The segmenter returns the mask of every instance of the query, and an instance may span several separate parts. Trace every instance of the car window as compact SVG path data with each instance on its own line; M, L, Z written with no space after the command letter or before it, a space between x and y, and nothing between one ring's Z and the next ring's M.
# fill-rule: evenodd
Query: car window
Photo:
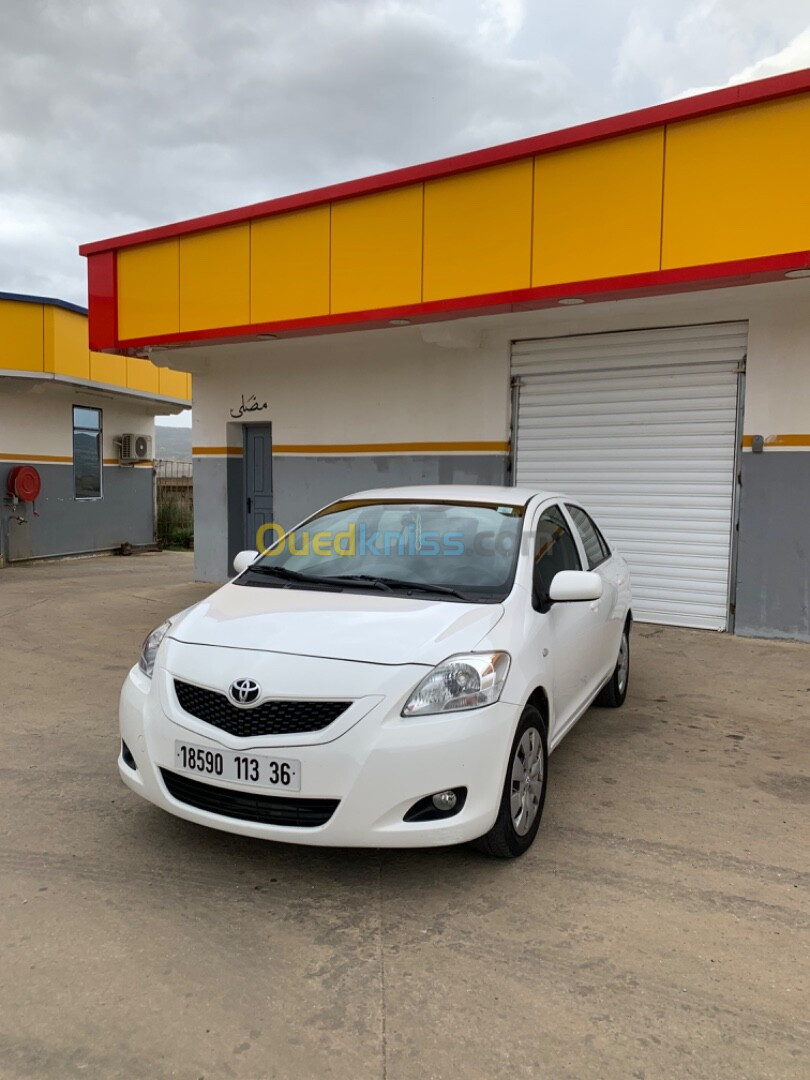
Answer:
M541 514L536 530L534 560L534 586L541 600L547 599L552 579L560 570L581 570L582 566L574 539L558 506L551 506Z
M586 555L589 569L593 569L606 560L610 555L610 550L602 535L588 514L580 508L566 504L566 508L571 516L582 540Z

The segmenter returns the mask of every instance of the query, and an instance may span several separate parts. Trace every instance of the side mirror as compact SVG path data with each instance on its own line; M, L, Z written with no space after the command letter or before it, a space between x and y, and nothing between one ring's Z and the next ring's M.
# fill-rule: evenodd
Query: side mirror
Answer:
M258 550L245 550L240 552L234 557L233 564L233 569L238 576L255 561L259 554Z
M597 600L602 596L603 584L601 577L594 572L565 570L557 572L552 580L549 591L549 600L553 602L573 602Z

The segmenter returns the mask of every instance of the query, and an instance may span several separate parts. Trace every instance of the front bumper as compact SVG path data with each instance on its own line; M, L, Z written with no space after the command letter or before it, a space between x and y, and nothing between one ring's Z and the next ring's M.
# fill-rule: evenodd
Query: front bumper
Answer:
M420 667L395 668L388 676L387 694L365 700L372 703L356 723L329 741L312 742L289 736L236 740L216 728L171 714L157 670L154 684L135 667L128 675L120 696L120 732L136 764L134 769L119 756L119 774L128 787L151 802L178 817L224 831L279 841L320 846L373 847L428 847L462 843L486 833L498 813L509 750L521 708L504 702L464 713L406 719L399 715L405 697L426 671ZM175 741L180 739L215 749L244 750L300 760L302 783L297 799L338 799L336 810L325 824L306 828L239 820L189 805L170 794L160 769L175 771ZM404 815L416 801L439 790L466 787L467 797L461 812L440 820L404 822ZM247 786L200 777L209 785L235 791L253 791ZM264 788L262 795L282 795Z

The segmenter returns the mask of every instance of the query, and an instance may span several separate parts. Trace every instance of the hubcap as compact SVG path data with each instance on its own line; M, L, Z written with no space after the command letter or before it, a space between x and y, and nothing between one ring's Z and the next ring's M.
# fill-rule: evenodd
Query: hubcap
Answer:
M536 818L539 810L544 774L542 743L541 735L536 728L530 727L524 732L516 749L512 764L510 795L510 806L513 825L517 834L523 836L528 832Z
M629 646L627 637L625 633L622 638L617 666L617 681L618 689L620 693L624 692L627 681L629 665Z

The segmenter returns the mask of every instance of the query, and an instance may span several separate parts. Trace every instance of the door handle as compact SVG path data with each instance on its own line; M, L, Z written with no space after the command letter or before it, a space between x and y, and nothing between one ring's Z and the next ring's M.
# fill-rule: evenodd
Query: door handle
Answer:
M248 496L247 499L247 513L251 513L252 509L252 497Z

